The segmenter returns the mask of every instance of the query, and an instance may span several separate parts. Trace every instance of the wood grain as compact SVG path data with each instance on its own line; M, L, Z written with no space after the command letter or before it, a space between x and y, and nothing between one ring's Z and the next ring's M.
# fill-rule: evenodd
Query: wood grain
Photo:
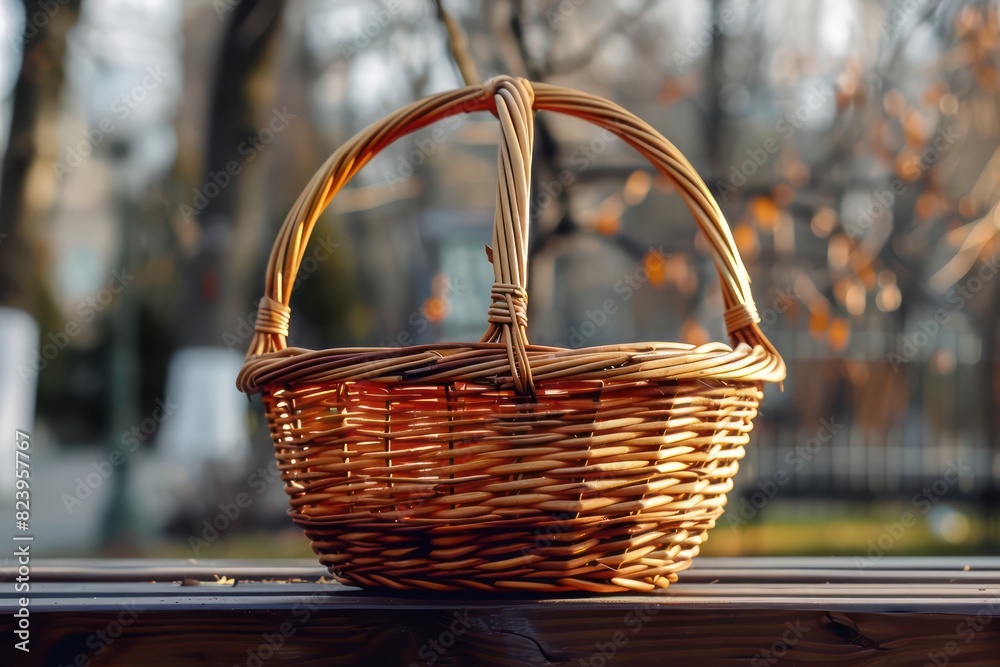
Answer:
M945 664L952 665L1000 665L1000 558L968 559L886 559L858 572L850 559L702 559L663 594L545 598L536 596L376 594L333 583L314 583L325 571L308 561L274 561L270 570L288 575L284 582L258 580L268 569L267 561L160 561L36 562L32 583L32 654L15 653L9 640L0 647L1 665L393 665L491 666L496 665L836 665L857 666ZM11 583L0 584L0 629L9 638L16 596ZM235 579L230 585L213 584L220 573Z

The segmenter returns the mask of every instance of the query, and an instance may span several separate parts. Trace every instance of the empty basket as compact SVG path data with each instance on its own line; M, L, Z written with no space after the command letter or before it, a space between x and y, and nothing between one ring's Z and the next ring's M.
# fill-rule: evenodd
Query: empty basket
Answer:
M746 271L718 204L686 158L651 126L609 101L565 88L503 76L483 84L431 96L408 106L366 128L335 153L314 176L284 222L272 252L254 334L237 386L249 394L261 392L293 520L304 529L322 563L342 582L371 588L551 592L581 590L602 593L664 589L687 567L723 511L761 399L763 382L780 382L786 373L783 361L759 327ZM479 343L440 343L397 348L302 349L286 347L292 287L315 222L342 186L378 152L397 139L445 117L486 110L500 119L499 184L490 258L495 274L487 331ZM527 338L528 211L534 110L555 111L585 119L616 134L643 155L675 185L709 241L724 295L726 327L733 345L652 342L573 349L529 345Z

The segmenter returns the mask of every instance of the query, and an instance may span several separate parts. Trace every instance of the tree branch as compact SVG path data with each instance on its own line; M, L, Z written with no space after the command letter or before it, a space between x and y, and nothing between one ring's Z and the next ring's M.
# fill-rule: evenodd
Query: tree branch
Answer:
M476 85L481 82L474 62L469 52L468 40L465 32L456 20L445 8L442 0L435 0L438 17L446 29L448 36L448 44L452 57L456 64L466 85Z

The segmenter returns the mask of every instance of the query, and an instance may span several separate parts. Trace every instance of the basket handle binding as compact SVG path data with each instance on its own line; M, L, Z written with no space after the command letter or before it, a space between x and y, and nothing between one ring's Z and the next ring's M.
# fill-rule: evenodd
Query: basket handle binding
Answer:
M526 306L529 188L533 126L531 110L548 110L574 116L613 132L650 161L665 176L672 181L710 243L726 307L724 322L732 343L761 346L769 359L765 367L754 374L753 380L779 382L785 378L785 363L758 325L760 321L752 297L748 275L722 211L698 173L674 145L644 121L608 100L566 88L502 75L483 84L433 95L403 108L362 130L333 154L315 174L286 217L269 257L264 298L260 301L247 359L285 349L290 317L289 303L294 280L316 221L339 190L376 154L399 138L452 115L488 110L499 118L503 134L498 156L500 174L493 234L492 259L495 277L488 319L490 325L482 341L505 343L516 390L529 394L533 390L527 357Z

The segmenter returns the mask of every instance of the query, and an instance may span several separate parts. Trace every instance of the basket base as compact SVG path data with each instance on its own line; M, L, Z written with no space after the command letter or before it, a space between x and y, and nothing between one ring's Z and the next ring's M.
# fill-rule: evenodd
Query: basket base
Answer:
M722 509L692 510L700 516L672 517L669 522L659 523L655 517L638 516L606 521L579 519L556 520L527 527L498 527L424 526L403 527L372 524L321 528L307 520L299 520L321 561L339 582L371 589L450 592L466 591L539 593L578 592L600 593L653 592L677 581L677 574L689 567Z

